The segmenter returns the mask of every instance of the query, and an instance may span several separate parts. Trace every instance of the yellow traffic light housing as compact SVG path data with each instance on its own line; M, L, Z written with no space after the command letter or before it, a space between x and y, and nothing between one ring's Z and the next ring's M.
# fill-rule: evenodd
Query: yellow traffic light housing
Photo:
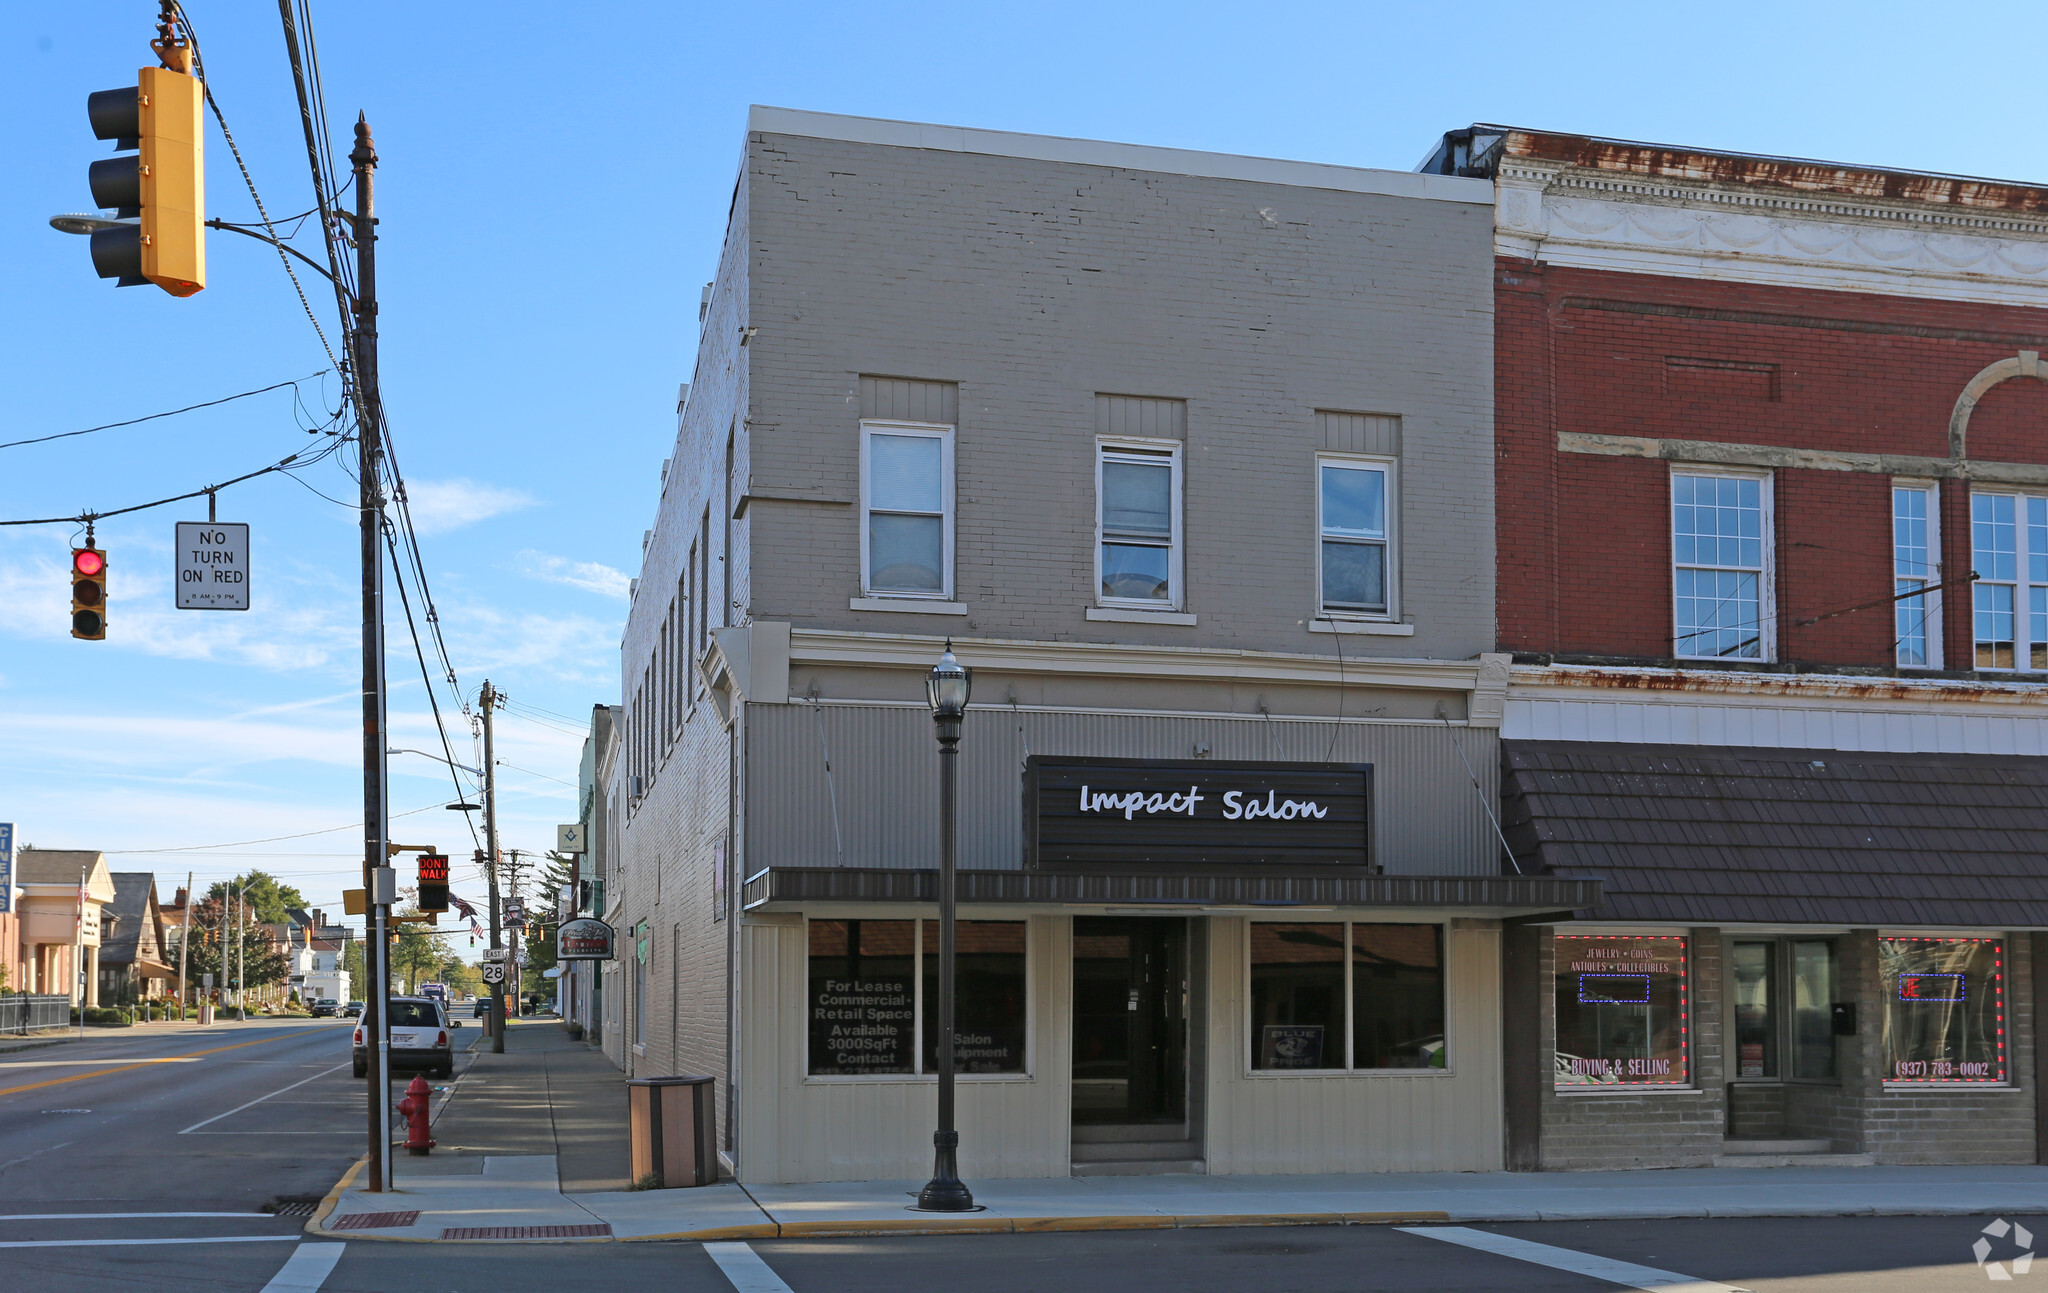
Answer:
M90 538L86 547L73 549L71 567L72 597L72 637L85 640L104 640L106 635L106 554L92 545Z
M97 138L115 140L117 150L136 149L138 155L102 159L91 166L90 181L95 202L137 222L98 230L92 234L92 257L100 276L117 278L122 286L153 282L174 296L191 296L205 287L204 210L204 83L191 74L191 45L168 39L152 43L164 66L139 69L136 88L97 92L88 97L88 114Z

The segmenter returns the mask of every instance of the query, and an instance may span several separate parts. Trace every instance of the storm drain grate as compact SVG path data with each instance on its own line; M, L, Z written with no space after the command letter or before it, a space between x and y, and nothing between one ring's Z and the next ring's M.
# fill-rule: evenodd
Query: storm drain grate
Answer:
M297 1200L280 1202L275 1208L272 1215L283 1217L311 1217L317 1209L319 1200Z
M327 1228L331 1230L362 1230L403 1227L413 1225L420 1215L418 1210L352 1214L330 1221Z
M518 1240L611 1237L610 1223L585 1224L456 1228L443 1229L441 1240Z

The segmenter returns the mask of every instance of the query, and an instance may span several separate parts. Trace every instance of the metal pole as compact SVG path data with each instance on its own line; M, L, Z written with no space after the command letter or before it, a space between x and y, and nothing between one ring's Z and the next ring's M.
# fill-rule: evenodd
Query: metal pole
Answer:
M960 715L936 715L937 735L940 746L940 827L941 833L940 900L941 937L939 981L937 1128L934 1135L935 1161L933 1176L920 1193L917 1206L924 1211L968 1211L975 1207L970 1190L957 1176L958 1133L955 1124L955 974L958 744L961 730Z
M83 939L84 913L86 899L87 869L82 865L77 896L77 916L75 924L74 963L74 988L79 1016L79 1033L82 1040L84 1035L86 1002Z
M480 697L484 738L486 838L485 869L489 888L490 947L495 950L503 950L498 877L498 838L495 802L495 766L493 735L493 713L499 698L490 681L485 679ZM504 983L501 977L499 982L489 985L491 990L490 1027L493 1053L504 1053L505 1005ZM505 963L500 961L502 975Z
M366 119L359 115L351 154L356 198L352 227L358 257L352 355L358 435L364 805L364 885L374 907L368 922L365 972L372 979L365 997L363 1028L371 1079L368 1090L369 1190L389 1189L390 1104L388 1097L388 975L387 904L376 903L378 871L388 866L384 620L381 540L383 519L381 421L377 355L378 332L375 260L374 171L378 161Z
M188 871L188 878L181 917L183 923L180 936L179 980L178 1003L180 1010L180 1023L184 1020L187 992L187 949L192 930L192 909L194 904L193 873Z

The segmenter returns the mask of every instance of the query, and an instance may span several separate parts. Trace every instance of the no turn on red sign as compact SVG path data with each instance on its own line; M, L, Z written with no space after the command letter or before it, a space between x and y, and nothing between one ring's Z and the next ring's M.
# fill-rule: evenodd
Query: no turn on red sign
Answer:
M246 610L250 609L249 559L249 526L243 523L181 522L176 525L177 590L176 605L179 609Z

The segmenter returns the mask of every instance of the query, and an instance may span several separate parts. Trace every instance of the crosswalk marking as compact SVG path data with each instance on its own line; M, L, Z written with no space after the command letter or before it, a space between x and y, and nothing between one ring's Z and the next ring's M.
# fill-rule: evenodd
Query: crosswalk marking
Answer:
M788 1285L745 1242L709 1242L704 1244L705 1251L719 1267L737 1293L792 1293Z
M0 1243L0 1249L64 1247L178 1245L292 1241L301 1238L296 1234L281 1235L95 1239L7 1241Z
M1426 1237L1587 1276L1648 1293L1747 1293L1751 1291L1699 1278L1466 1227L1396 1227L1404 1233Z
M301 1243L273 1278L264 1287L261 1293L317 1293L333 1270L347 1244L336 1243Z

